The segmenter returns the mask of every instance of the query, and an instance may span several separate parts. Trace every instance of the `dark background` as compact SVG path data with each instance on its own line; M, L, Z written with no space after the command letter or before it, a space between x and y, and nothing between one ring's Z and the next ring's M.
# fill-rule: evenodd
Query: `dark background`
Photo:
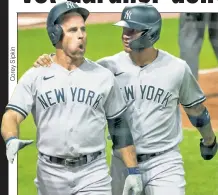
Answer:
M3 2L5 3L2 2L2 8L3 8L0 13L0 18L2 18L1 23L1 38L0 45L1 53L0 57L1 59L0 64L1 68L0 75L0 92L1 90L0 97L0 120L1 122L4 111L6 105L8 101L8 13L8 1ZM8 163L6 155L6 150L4 141L1 135L0 138L0 155L1 153L0 160L0 187L1 185L0 194L3 195L8 195Z

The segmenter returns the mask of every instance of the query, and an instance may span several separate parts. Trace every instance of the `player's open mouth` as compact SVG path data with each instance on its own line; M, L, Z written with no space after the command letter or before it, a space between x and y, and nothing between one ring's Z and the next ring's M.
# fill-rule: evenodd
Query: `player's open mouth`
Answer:
M129 47L129 42L125 42L124 40L124 45L125 47Z
M84 50L84 48L83 44L80 44L79 47L80 50Z

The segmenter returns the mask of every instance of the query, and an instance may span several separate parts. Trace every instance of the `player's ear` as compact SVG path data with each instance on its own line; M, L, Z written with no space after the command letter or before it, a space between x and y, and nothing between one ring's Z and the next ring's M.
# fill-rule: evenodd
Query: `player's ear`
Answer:
M52 56L56 54L44 54L40 56L39 56L35 62L34 61L33 66L37 68L38 67L42 66L46 66L46 67L51 65L53 61L52 60Z

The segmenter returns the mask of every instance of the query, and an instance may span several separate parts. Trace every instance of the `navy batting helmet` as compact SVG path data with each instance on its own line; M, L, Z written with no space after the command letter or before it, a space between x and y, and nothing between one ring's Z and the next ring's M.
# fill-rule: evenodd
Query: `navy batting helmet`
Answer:
M57 19L64 14L71 12L76 12L80 14L83 18L85 22L89 15L89 11L87 9L80 7L76 4L72 2L68 1L66 2L60 3L54 6L50 11L47 18L47 31L50 39L54 47L59 41L60 41L63 33L63 30L59 23L58 25L57 23Z
M134 40L129 43L129 47L133 50L139 51L145 48L147 48L152 47L155 42L159 39L161 30L162 22L161 14L158 11L155 7L149 4L142 3L140 4L130 6L126 6L123 10L121 16L121 20L115 24L115 25L133 29L140 31L142 31L142 33L140 37Z

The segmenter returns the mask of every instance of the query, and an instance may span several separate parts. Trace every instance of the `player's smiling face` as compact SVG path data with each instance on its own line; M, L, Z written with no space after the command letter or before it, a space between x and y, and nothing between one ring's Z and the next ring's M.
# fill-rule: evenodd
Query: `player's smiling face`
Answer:
M124 47L124 51L128 53L130 53L132 51L129 47L129 43L133 40L137 39L139 36L140 38L140 36L142 32L139 31L134 29L123 27L122 40L123 45Z
M83 17L79 15L75 15L75 13L68 13L70 14L66 14L63 21L61 25L63 29L64 32L63 33L62 46L65 53L70 56L75 58L83 58L84 52L85 54L86 44L86 36L87 38L85 24Z

